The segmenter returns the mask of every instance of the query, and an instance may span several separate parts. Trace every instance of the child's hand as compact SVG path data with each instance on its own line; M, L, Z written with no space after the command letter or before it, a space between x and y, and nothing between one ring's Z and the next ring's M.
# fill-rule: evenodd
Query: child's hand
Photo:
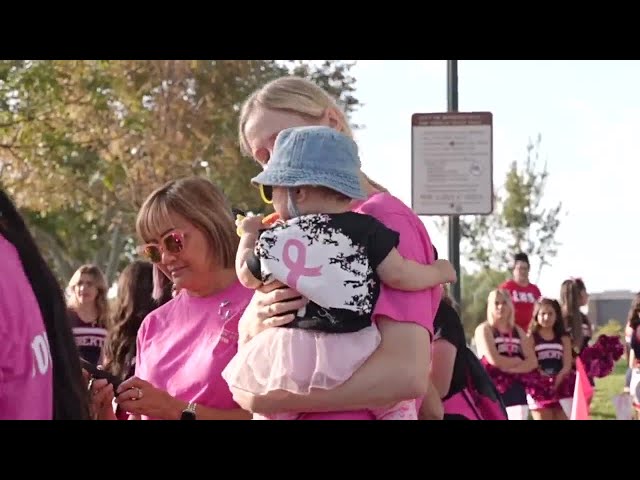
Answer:
M254 215L256 216L251 216L243 218L240 222L239 228L242 232L250 234L257 234L260 229L265 228L262 222L264 217L261 215Z
M557 390L560 386L564 380L568 372L564 371L560 371L562 372L559 372L555 379L554 384L554 389Z
M434 266L439 270L445 281L445 283L454 283L457 281L457 277L456 272L452 264L447 260L443 259L439 259L434 262Z

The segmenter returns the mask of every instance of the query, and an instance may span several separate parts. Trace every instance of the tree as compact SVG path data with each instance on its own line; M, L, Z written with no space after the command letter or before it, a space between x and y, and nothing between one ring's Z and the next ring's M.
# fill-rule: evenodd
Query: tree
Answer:
M482 269L508 270L514 254L519 251L527 252L533 264L538 266L537 275L539 276L543 268L556 256L559 243L555 237L560 225L562 203L548 207L543 206L542 202L549 175L546 162L539 169L541 134L535 141L528 144L526 160L521 164L513 161L507 173L502 192L497 192L495 196L495 209L492 215L462 217L460 221L463 253L470 263Z
M494 270L489 268L473 273L463 271L461 275L462 287L461 295L462 297L461 319L463 323L466 335L468 339L472 338L476 327L487 319L486 315L487 309L487 300L489 292L506 280L509 275L507 271L501 270Z
M0 61L0 179L27 217L36 237L62 280L81 263L94 261L104 269L110 283L122 265L131 260L135 240L133 226L135 215L144 199L150 192L170 179L193 174L207 176L222 187L232 203L240 208L260 211L265 207L247 180L258 172L258 165L240 154L237 138L239 106L251 92L268 81L288 73L309 77L334 94L349 114L360 104L352 94L355 79L349 75L350 64L328 61L320 65L310 65L299 62L251 61L84 61Z

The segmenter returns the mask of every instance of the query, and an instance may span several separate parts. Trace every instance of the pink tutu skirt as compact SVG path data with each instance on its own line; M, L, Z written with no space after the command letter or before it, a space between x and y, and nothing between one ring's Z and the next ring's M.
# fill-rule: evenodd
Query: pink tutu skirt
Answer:
M374 325L353 333L326 333L303 329L280 327L267 329L259 334L241 348L223 371L222 375L229 387L250 392L255 395L263 395L271 391L282 390L297 394L308 394L311 389L333 389L348 380L351 376L377 348L381 339L378 329Z

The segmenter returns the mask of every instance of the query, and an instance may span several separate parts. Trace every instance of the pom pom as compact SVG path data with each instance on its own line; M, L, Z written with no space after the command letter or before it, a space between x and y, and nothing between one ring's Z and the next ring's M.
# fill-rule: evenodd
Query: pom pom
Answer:
M612 373L615 364L621 357L624 352L624 348L619 337L615 336L601 335L593 345L586 347L580 355L581 359L585 365L586 372L590 377L601 378L605 377Z
M556 394L554 386L555 382L555 376L545 375L539 370L535 370L524 374L521 374L519 379L523 384L527 393L537 402L551 401L555 400Z
M606 354L612 359L614 363L618 361L622 356L624 352L624 347L619 337L617 336L600 335L594 346L598 346L601 350L603 355Z
M503 371L491 364L483 357L481 361L487 373L492 380L497 390L503 395L511 386L515 378L514 375Z
M573 368L565 377L558 387L557 392L559 398L568 398L573 397L575 386L576 376L576 372Z

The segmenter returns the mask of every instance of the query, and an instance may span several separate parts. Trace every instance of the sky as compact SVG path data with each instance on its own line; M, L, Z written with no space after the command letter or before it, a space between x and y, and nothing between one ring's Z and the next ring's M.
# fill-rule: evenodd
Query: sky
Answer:
M557 237L561 244L552 265L544 268L537 283L544 295L557 297L563 280L571 276L582 276L590 293L614 290L640 291L640 199L640 114L640 61L462 61L458 62L459 88L459 111L489 111L493 113L494 129L493 181L496 186L503 185L506 169L513 160L525 160L528 141L542 134L541 157L547 160L549 175L543 205L554 205L562 201L564 209ZM365 172L411 207L411 114L416 113L445 112L447 105L446 60L414 61L368 60L357 62L351 71L357 80L355 95L364 105L352 115L352 122L363 125L356 133ZM433 217L421 217L441 257L448 258L447 233L438 229ZM534 262L531 271L538 271Z

